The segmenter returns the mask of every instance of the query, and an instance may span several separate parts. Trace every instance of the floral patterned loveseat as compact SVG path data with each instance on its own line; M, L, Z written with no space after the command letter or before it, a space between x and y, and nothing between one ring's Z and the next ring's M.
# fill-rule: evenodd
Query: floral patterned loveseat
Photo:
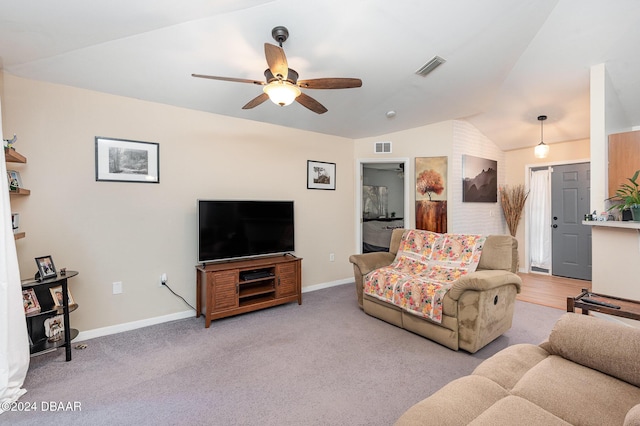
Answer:
M473 354L511 328L516 296L520 291L521 279L517 275L517 240L509 235L489 235L438 234L429 231L397 229L392 234L389 252L381 252L352 255L349 259L354 268L356 291L360 307L370 315L430 339L454 350L462 349Z

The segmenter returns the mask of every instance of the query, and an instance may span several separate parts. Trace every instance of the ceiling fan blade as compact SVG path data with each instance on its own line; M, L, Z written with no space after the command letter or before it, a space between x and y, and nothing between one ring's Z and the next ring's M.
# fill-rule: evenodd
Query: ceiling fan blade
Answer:
M288 65L286 57L284 51L281 47L277 46L267 43L264 44L265 52L265 56L270 70L274 76L281 75L283 80L286 80L288 76Z
M210 79L234 82L246 83L250 83L258 85L265 85L265 82L261 81L246 79L223 77L206 75L196 74L192 74L193 77Z
M242 107L242 109L251 109L261 104L267 100L268 99L269 99L268 95L265 93L263 93L258 96L247 103L247 104Z
M335 89L356 88L362 86L362 80L355 78L317 78L319 79L299 80L297 85L303 88L314 89Z
M318 114L322 114L328 111L325 107L313 98L309 96L302 92L295 100L302 105L312 111Z

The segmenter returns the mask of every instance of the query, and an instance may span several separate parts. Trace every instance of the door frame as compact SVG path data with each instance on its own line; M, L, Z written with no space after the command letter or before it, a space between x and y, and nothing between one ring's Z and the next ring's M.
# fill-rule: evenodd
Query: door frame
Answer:
M530 188L530 174L533 169L538 169L546 167L550 167L574 164L583 163L591 163L591 158L584 158L586 159L567 160L561 161L534 163L536 164L525 164L525 187L528 192ZM524 241L524 272L527 273L538 273L546 275L552 275L553 265L552 263L548 273L539 272L529 270L531 269L529 252L530 243L529 232L529 209L525 207L525 218Z
M355 234L356 254L362 254L362 209L363 165L368 163L393 164L404 163L404 228L410 228L410 186L409 182L412 181L408 176L413 176L413 168L408 157L400 157L386 158L364 158L356 159L355 186Z

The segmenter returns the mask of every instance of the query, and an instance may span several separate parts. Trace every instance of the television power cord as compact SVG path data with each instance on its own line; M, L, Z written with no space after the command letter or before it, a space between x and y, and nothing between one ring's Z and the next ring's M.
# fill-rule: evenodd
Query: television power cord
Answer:
M167 283L166 280L164 280L161 282L162 286L166 287L172 294L179 298L183 300L185 304L186 304L192 309L196 312L196 308L195 308L190 304L180 295L173 291Z

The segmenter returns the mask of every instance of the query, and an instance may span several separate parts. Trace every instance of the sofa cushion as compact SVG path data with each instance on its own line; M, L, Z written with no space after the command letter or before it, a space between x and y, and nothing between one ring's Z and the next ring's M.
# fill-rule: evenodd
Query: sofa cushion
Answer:
M498 401L481 414L468 425L477 426L509 426L525 424L530 425L561 426L570 426L570 424L530 402L525 399L514 396L509 396Z
M466 425L498 401L509 395L504 389L492 381L480 376L465 376L449 383L426 399L419 402L406 411L396 422L396 426L415 425L436 425L443 426Z
M528 371L534 366L548 357L549 353L538 346L531 344L518 344L508 347L502 350L483 362L474 370L472 374L482 376L492 380L507 390L511 390L524 375Z
M490 235L485 242L483 252L478 265L478 270L504 270L513 272L517 272L517 240L513 237L509 235Z
M551 355L531 368L513 388L511 394L524 398L568 422L572 424L600 426L606 424L623 424L626 413L640 401L640 388L592 369L555 355Z
M554 327L549 337L550 352L585 366L613 376L636 386L640 386L640 362L629 362L637 358L640 353L640 328L622 326L618 323L589 316L572 313L567 313L562 316Z

